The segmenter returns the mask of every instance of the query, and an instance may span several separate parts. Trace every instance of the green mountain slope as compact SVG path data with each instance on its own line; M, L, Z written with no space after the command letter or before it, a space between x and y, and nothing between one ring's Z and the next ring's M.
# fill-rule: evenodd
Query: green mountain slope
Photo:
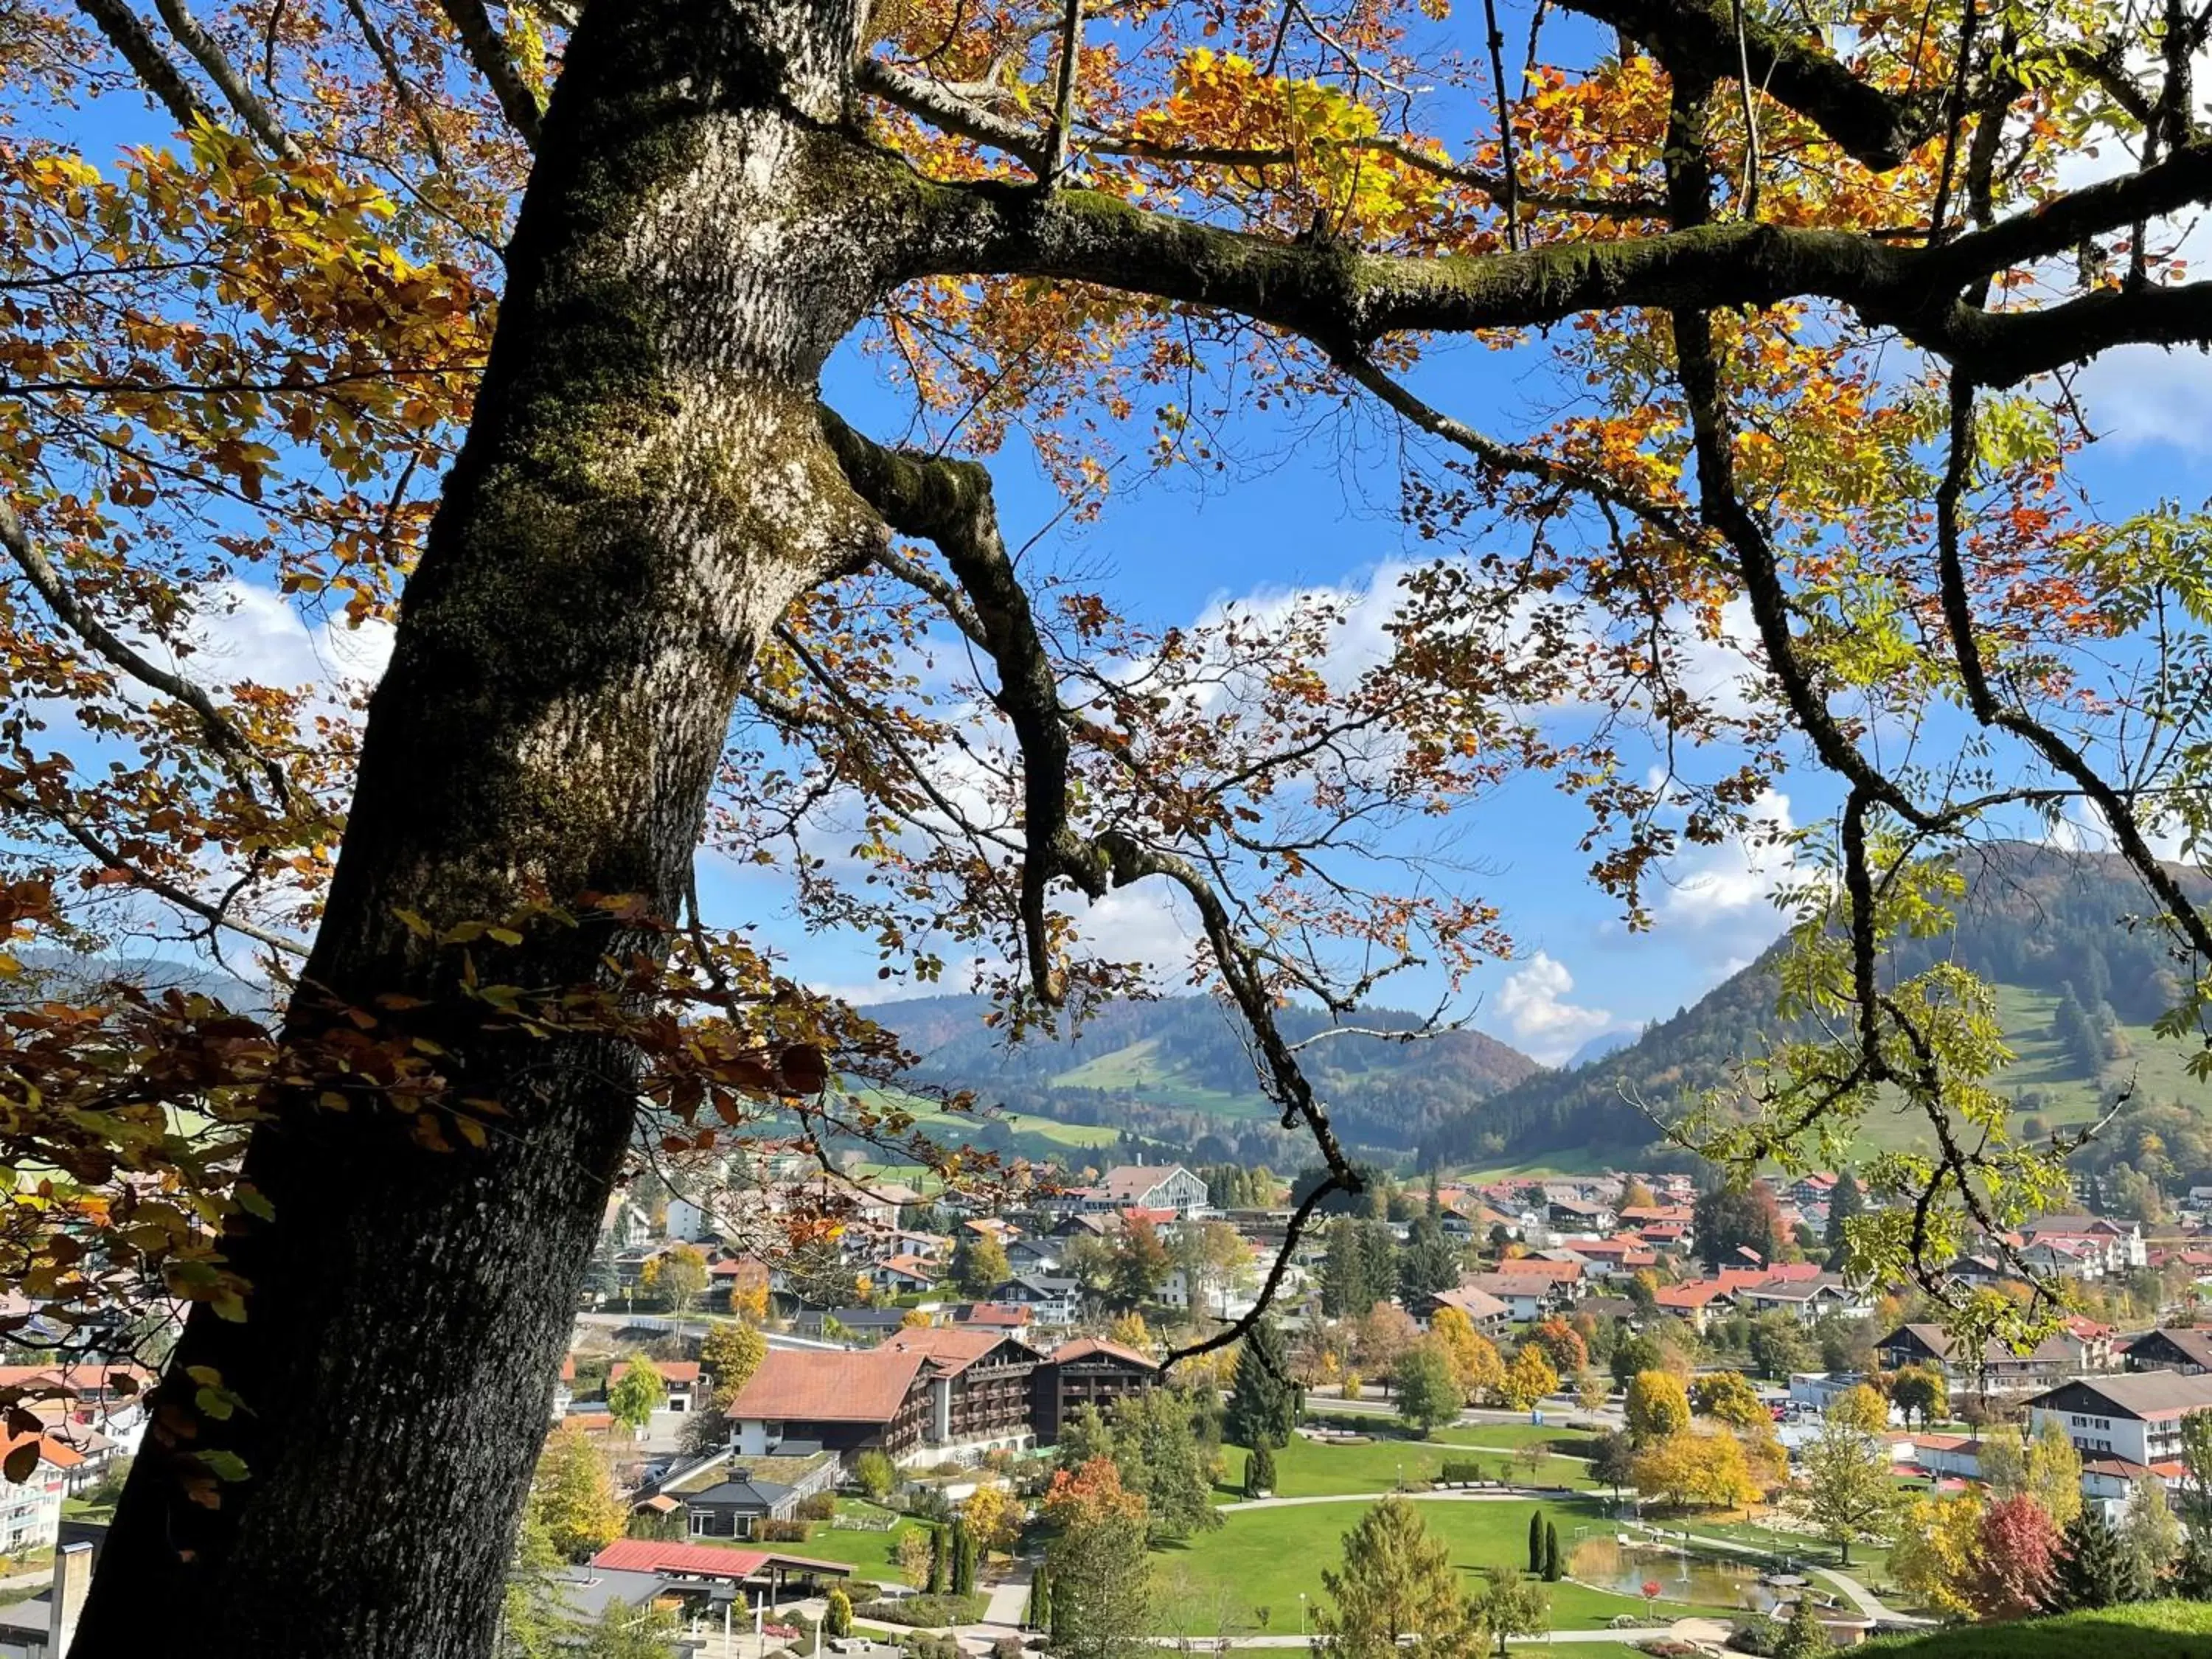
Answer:
M1261 1161L1297 1155L1258 1087L1237 1022L1215 1002L1194 997L1110 1003L1072 1038L1031 1037L1011 1047L982 1020L989 1005L977 997L939 997L882 1005L865 1012L922 1056L916 1081L975 1090L988 1103L1071 1123L1102 1126L1187 1149L1204 1136L1220 1143L1215 1156ZM1360 1035L1334 1038L1304 1050L1304 1059L1347 1144L1402 1156L1451 1113L1537 1073L1536 1062L1485 1034L1462 1030L1408 1043ZM1281 1015L1287 1035L1297 1041L1321 1030L1326 1021L1315 1012L1291 1007ZM1391 1011L1362 1011L1358 1024L1381 1030L1413 1030L1419 1017Z
M1997 985L2000 1012L2016 1059L2002 1079L2024 1113L2055 1127L2087 1119L2118 1091L2133 1085L2130 1111L2172 1112L2171 1124L2212 1112L2212 1088L2187 1078L2185 1046L2155 1040L2148 1026L2175 999L2178 982L2161 935L2129 924L2146 906L2132 876L2118 859L2008 843L1979 852L1967 870L1971 886L1953 933L1899 950L1885 967L1892 975L1917 971L1940 955L1959 961ZM1653 1144L1651 1124L1632 1100L1669 1115L1730 1081L1742 1058L1761 1053L1783 1033L1773 1012L1778 945L1689 1008L1650 1027L1636 1042L1575 1070L1543 1073L1452 1116L1422 1141L1423 1156L1447 1166L1570 1158L1632 1158ZM1915 1135L1921 1124L1874 1113L1865 1139L1874 1147ZM2193 876L2203 903L2212 891Z

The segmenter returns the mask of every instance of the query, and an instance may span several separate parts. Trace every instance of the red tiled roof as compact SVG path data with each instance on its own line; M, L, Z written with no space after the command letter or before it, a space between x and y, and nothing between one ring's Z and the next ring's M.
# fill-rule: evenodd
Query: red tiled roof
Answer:
M927 1358L922 1351L885 1346L861 1352L770 1351L726 1413L732 1419L887 1423L895 1418Z
M40 1463L61 1469L73 1468L84 1462L83 1455L77 1449L51 1435L41 1432L34 1436L21 1433L10 1436L0 1446L0 1455L11 1451L28 1439L35 1437L38 1441ZM33 1479L37 1474L34 1467Z
M995 1330L1016 1328L1027 1325L1032 1316L1028 1307L1017 1304L980 1303L967 1305L964 1311L955 1315L961 1324L991 1328Z
M1663 1308L1703 1308L1717 1297L1729 1292L1732 1287L1722 1279L1694 1281L1681 1285L1660 1287L1654 1294L1655 1304Z
M967 1328L936 1327L920 1327L898 1329L884 1340L878 1351L924 1354L942 1370L956 1373L1001 1346L1010 1339L1001 1331L993 1328Z
M767 1553L660 1540L624 1538L610 1544L592 1558L592 1565L609 1570L650 1572L665 1571L743 1579L757 1571L769 1559Z
M933 1279L937 1273L936 1265L917 1255L901 1254L888 1258L877 1265L883 1270L927 1281Z
M1158 1369L1157 1362L1130 1348L1107 1340L1086 1338L1071 1340L1051 1352L1048 1358L1054 1364L1067 1363L1097 1355L1103 1355L1121 1359L1155 1370Z
M136 1391L141 1394L151 1388L156 1379L154 1373L131 1365L65 1364L0 1366L0 1389L48 1389L82 1395L113 1389L116 1379L127 1379L137 1385Z

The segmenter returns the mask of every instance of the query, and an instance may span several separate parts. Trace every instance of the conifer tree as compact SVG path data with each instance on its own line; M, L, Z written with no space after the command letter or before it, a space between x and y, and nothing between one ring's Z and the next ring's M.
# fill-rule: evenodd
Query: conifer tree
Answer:
M1774 1651L1778 1659L1819 1659L1831 1652L1832 1644L1824 1626L1820 1622L1810 1593L1801 1592Z
M1557 1583L1565 1576L1559 1536L1555 1524L1547 1521L1544 1527L1544 1547L1541 1571L1543 1578L1548 1583Z
M2100 1506L2084 1505L2067 1525L2062 1535L2048 1603L2053 1611L2100 1608L2142 1599L2145 1592L2133 1557L2117 1530L2105 1519Z
M1279 1328L1270 1320L1262 1319L1248 1333L1239 1356L1223 1421L1229 1441L1251 1448L1287 1445L1298 1416L1297 1390L1289 1378L1288 1355Z
M1248 1458L1246 1466L1245 1492L1248 1498L1274 1494L1277 1490L1276 1466L1272 1448L1262 1443L1254 1447Z
M950 1577L950 1590L955 1595L966 1595L974 1589L974 1540L963 1520L957 1520L952 1526Z
M1528 1571L1533 1573L1541 1573L1545 1562L1545 1522L1540 1510L1532 1511L1529 1521L1528 1543Z
M1852 1171L1847 1168L1840 1171L1831 1196L1824 1237L1828 1267L1837 1268L1843 1263L1848 1247L1844 1224L1864 1211L1863 1195Z
M943 1595L948 1591L951 1572L951 1546L947 1528L941 1522L933 1527L931 1533L931 1559L927 1591L933 1595Z
M1341 1570L1322 1571L1328 1601L1315 1612L1316 1634L1339 1659L1401 1659L1409 1650L1414 1659L1462 1659L1475 1650L1480 1638L1449 1547L1428 1533L1415 1505L1392 1496L1376 1504L1344 1538Z

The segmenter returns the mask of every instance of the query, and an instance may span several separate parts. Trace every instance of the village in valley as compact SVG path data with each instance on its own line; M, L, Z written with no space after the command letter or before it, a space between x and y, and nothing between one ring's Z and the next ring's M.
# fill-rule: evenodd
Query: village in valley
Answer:
M1351 1639L1365 1595L1418 1593L1425 1573L1463 1590L1462 1613L1501 1643L1543 1640L1572 1655L1814 1652L1955 1619L2008 1617L2007 1589L2094 1559L2118 1578L2187 1583L2212 1564L2183 1529L2212 1480L2212 1329L2193 1322L2212 1253L2193 1206L2171 1225L2053 1213L1948 1264L1947 1285L2003 1290L2020 1260L2068 1280L2076 1302L2033 1347L1958 1343L1929 1304L1856 1283L1844 1268L1848 1223L1871 1210L1851 1173L1807 1172L1734 1190L1680 1173L1393 1181L1300 1209L1314 1178L1151 1161L1055 1171L1022 1193L984 1201L902 1171L769 1150L643 1174L611 1202L569 1350L545 1388L552 1428L529 1499L507 1617L568 1628L579 1654L814 1655L1110 1654L1154 1641L1210 1649ZM7 1488L7 1553L53 1567L0 1613L0 1656L40 1659L71 1594L72 1533L102 1518L145 1424L128 1390L89 1373L57 1372L35 1474Z

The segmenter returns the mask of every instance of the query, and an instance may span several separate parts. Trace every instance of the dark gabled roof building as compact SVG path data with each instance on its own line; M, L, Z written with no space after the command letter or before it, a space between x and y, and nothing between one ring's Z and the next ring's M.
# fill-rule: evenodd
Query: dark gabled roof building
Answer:
M1160 1367L1144 1354L1108 1341L1081 1338L1062 1345L1037 1366L1030 1379L1030 1415L1039 1444L1056 1443L1068 1418L1089 1404L1105 1413L1117 1399L1155 1387L1160 1380Z
M2212 1330L2189 1328L2154 1329L2133 1339L2125 1348L2125 1365L2129 1371L2172 1370L2185 1375L2197 1375L2212 1371Z

